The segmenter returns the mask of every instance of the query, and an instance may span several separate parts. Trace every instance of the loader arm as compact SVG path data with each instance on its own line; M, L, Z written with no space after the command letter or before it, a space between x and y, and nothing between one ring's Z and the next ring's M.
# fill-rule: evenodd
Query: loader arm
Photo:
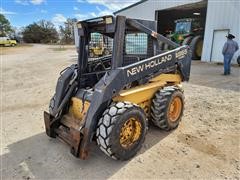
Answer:
M191 55L188 46L183 46L178 48L156 56L124 67L120 67L105 74L105 76L96 84L95 89L89 109L85 118L85 125L82 131L83 133L83 138L80 145L80 158L85 159L88 155L88 147L93 135L99 118L113 97L117 95L123 88L125 85L148 76L154 77L162 73L166 73L179 72L182 78L182 81L187 81L189 80L191 61Z

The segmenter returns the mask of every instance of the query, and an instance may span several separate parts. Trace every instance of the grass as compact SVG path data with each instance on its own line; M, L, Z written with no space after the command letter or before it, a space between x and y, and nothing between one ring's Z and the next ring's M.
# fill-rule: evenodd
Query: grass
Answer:
M4 49L13 48L26 47L31 47L34 45L30 44L24 43L22 44L18 44L15 46L14 47L10 46L0 46L0 48Z
M67 50L67 48L61 47L58 47L54 48L49 48L52 49L54 51L63 51Z
M18 52L19 52L19 49L20 51L22 47L22 49L25 48L31 47L34 45L30 44L25 44L26 43L22 44L17 44L17 45L13 47L9 46L1 46L0 49L0 55L11 54Z
M73 45L56 45L58 46L54 45L56 46L54 47L49 48L52 49L54 51L62 51L71 50L75 49L75 46Z
M24 44L19 44L16 46L14 47L32 47L34 45L32 44L22 43Z

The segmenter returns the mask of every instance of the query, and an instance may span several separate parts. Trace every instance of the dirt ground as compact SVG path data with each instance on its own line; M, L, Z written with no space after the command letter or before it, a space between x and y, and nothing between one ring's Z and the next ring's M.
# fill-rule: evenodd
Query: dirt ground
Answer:
M184 117L178 129L174 131L166 133L154 127L150 127L144 144L141 150L135 158L124 162L112 160L103 154L93 142L89 159L84 161L71 156L69 147L58 140L48 138L44 133L43 111L48 109L49 100L53 94L59 73L66 66L76 62L76 51L71 47L63 51L54 50L53 46L39 45L26 47L18 48L7 53L2 53L1 60L1 143L1 173L2 179L105 179L173 179L177 178L184 179L240 179L240 98L240 67L233 67L231 76L222 76L222 66L218 65L197 62L193 62L190 83L183 83L186 100Z

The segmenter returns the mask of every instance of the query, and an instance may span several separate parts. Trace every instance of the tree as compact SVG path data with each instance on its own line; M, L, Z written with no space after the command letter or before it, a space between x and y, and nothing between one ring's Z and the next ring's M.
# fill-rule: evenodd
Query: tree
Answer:
M75 22L77 21L76 19L72 19L68 18L66 22L65 21L64 26L59 26L60 32L61 42L65 44L72 44L74 41L74 27L73 27Z
M22 42L23 38L22 37L22 33L24 29L23 27L18 28L20 27L13 27L14 31L12 31L8 36L11 38L9 39L14 39L15 40L19 43L20 42Z
M23 36L23 40L28 43L56 43L58 39L58 35L57 31L54 26L50 21L40 20L42 21L36 22L38 23L34 22L34 23L29 25L24 29L22 33Z
M9 35L9 32L10 34L13 30L8 19L7 20L3 14L0 14L0 37L4 37Z

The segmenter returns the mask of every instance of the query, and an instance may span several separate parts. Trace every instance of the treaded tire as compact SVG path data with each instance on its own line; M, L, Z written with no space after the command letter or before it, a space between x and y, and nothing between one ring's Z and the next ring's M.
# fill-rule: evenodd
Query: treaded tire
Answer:
M179 123L181 120L183 114L184 104L184 98L183 91L177 87L175 86L167 86L169 87L164 87L164 88L157 91L152 101L151 110L151 119L154 125L160 128L161 129L168 131L174 129L178 127ZM169 108L170 110L170 105L174 97L175 97L178 96L181 100L182 104L182 108L177 120L173 122L169 119L168 114Z
M169 45L165 43L163 46L163 50L167 50L166 51L170 49L170 45Z
M145 114L143 110L138 106L129 102L113 102L104 112L101 118L98 123L97 132L96 130L97 143L101 150L107 155L114 159L121 160L127 160L133 157L138 151L141 147L144 141L147 128L147 119ZM140 134L139 138L135 141L128 147L123 147L120 143L120 135L121 129L126 121L132 117L137 117L141 126Z
M103 53L104 56L106 56L110 54L110 51L107 49L105 49Z
M189 45L191 42L193 38L192 36L188 36L190 37L186 37L182 43L182 45Z
M164 43L161 41L160 40L159 45L160 50L164 50Z
M95 56L94 51L93 50L89 50L89 56L90 58L94 58Z
M194 37L189 45L192 52L192 60L200 60L201 56L197 55L196 50L197 43L199 43L199 41L203 41L203 39L201 35L197 35L199 36Z
M54 95L51 99L49 105L49 112L52 116L53 112L53 111L55 104L56 95L54 93Z

